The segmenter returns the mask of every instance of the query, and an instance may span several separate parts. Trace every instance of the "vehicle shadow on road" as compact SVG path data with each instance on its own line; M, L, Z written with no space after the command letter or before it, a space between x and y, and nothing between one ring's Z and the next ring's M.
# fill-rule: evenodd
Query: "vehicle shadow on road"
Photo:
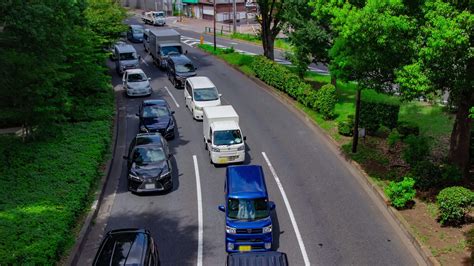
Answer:
M277 211L276 209L271 212L272 226L272 231L273 241L272 248L273 250L277 250L279 249L280 239L280 235L284 233L284 231L282 232L280 232L279 220L278 219Z
M110 217L106 230L107 231L122 228L141 228L148 229L151 233L158 247L161 265L196 265L197 249L197 225L191 225L189 219L186 215L178 215L177 212L143 212L142 208L141 210L129 210L125 213L121 213Z

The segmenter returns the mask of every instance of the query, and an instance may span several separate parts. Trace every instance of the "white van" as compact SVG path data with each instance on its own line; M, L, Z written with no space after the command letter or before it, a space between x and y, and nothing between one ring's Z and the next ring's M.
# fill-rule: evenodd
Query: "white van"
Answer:
M226 105L222 106L203 107L203 132L205 149L209 151L210 159L211 163L216 164L223 164L241 162L245 161L245 142L246 138L243 134L239 126L239 116L231 105Z
M186 79L184 93L185 100L186 106L190 110L192 114L194 119L199 120L203 120L203 107L213 106L217 106L221 105L221 99L220 101L221 94L218 93L217 89L210 79L206 77L201 76L199 77L191 77Z

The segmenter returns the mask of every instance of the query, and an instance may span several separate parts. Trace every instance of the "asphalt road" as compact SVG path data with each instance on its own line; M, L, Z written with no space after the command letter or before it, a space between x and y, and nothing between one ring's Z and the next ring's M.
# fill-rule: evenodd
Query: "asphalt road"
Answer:
M188 55L198 66L198 75L208 76L223 95L223 104L232 104L240 116L242 132L247 136L247 159L245 163L263 165L270 198L277 206L272 215L274 220L274 249L287 253L291 265L305 265L306 261L313 265L416 265L422 263L421 258L389 217L382 205L375 200L375 196L363 186L357 177L358 173L351 168L325 138L291 109L248 78L212 57L192 47L187 47ZM169 142L173 158L175 172L173 176L174 187L172 192L160 195L139 196L126 191L126 164L124 160L118 163L122 174L110 177L118 182L114 199L106 225L106 231L126 227L149 228L157 241L163 265L196 265L198 256L198 213L196 173L199 173L202 198L203 236L202 265L224 265L226 256L224 241L225 222L223 213L217 210L217 206L224 203L224 187L225 167L215 167L209 163L209 158L202 141L202 123L193 120L189 111L185 106L183 91L175 89L167 79L165 73L154 66L144 52L142 44L134 44L135 48L145 59L141 67L152 80L153 94L151 98L164 97L175 112L178 131L176 139ZM138 120L135 116L139 103L146 98L122 99L124 105L118 107L126 111L126 118L118 121L126 131L126 143L117 143L125 149L138 131ZM89 265L92 259L90 254L82 256L77 265ZM112 82L117 91L121 89L121 78L114 74ZM89 241L97 241L98 236L88 236ZM198 169L194 168L196 159Z

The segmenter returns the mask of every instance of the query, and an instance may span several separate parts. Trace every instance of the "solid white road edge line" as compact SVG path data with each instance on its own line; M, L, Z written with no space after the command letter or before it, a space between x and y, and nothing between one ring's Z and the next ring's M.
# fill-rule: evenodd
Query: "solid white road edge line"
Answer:
M168 93L174 102L178 109L180 107L178 103L173 95L169 90L167 87L168 86L164 86L165 89Z
M298 227L291 207L288 199L279 178L276 173L276 172L268 158L265 152L261 152L279 188L283 198L286 207L290 217L291 222L295 232L300 249L304 260L305 265L308 266L310 265L310 263L304 244Z
M196 181L197 196L198 212L198 243L197 262L197 266L202 266L203 256L203 222L202 203L201 186L200 181L200 177L197 159L197 155L193 155L193 159L195 171Z

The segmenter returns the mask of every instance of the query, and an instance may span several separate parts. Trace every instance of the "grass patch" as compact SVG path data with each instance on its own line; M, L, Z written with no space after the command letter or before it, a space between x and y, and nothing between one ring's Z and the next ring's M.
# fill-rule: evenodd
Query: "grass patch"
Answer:
M10 136L0 136L0 185L3 189L0 195L0 222L2 230L0 230L0 264L54 264L62 253L74 243L74 236L71 231L75 224L78 217L83 211L88 201L88 194L100 174L99 167L102 163L110 142L111 120L105 120L61 125L62 133L57 138L27 143L23 143L17 138Z
M262 42L260 36L258 35L246 33L230 33L232 34L217 33L218 36L225 38L240 40L251 42L262 46ZM279 49L286 50L291 50L292 48L291 44L285 39L275 39L274 43L274 47Z
M248 55L237 53L231 48L223 49L218 47L214 52L214 46L207 44L199 44L198 47L205 51L214 55L224 60L228 63L237 67L246 74L254 76L255 74L250 65L252 64L254 57L250 55Z

